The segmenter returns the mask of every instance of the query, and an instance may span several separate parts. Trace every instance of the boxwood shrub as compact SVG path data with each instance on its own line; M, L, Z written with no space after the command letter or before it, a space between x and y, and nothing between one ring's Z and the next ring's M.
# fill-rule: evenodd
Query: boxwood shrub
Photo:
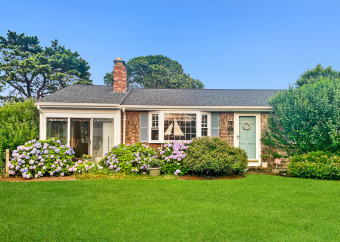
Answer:
M248 163L247 159L247 155L245 151L239 148L232 147L225 141L218 137L201 137L193 139L187 151L187 156L185 160L184 159L184 164L191 173L193 174L209 176L228 175L226 174L238 173L246 169Z
M139 142L135 145L131 145L121 144L113 147L109 153L107 153L105 157L100 161L100 165L104 167L105 169L110 170L114 172L126 172L141 173L146 174L149 169L149 164L152 160L157 158L156 153L152 148L145 145Z
M96 167L95 163L89 161L77 160L74 157L74 151L67 145L62 144L60 140L51 139L47 140L35 140L29 141L24 144L17 147L17 149L12 151L12 158L9 163L9 175L16 176L20 175L25 178L36 178L46 176L62 176L78 172L85 172L98 167Z
M333 180L340 180L340 155L333 154L329 152L318 151L316 152L311 152L306 154L300 155L296 155L291 157L289 167L289 174L292 176L304 178L311 178Z

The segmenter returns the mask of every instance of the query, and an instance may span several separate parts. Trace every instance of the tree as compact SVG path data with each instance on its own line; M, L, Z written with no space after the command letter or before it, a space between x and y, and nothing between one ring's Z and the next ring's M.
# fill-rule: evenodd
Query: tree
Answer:
M321 64L318 64L314 69L310 70L308 70L302 74L295 84L299 87L309 83L313 83L320 79L322 77L331 79L331 80L335 79L340 78L340 72L333 70L331 66L324 68L323 67Z
M89 78L90 74L88 70L90 67L86 61L79 57L78 52L73 52L60 45L57 40L52 41L50 47L44 47L40 46L40 42L37 36L26 36L23 34L17 34L16 32L8 31L7 38L0 36L0 87L0 91L5 91L9 94L2 98L11 100L13 97L34 98L41 98L48 94L56 91L61 88L65 87L72 84L93 84Z
M39 132L39 113L32 99L24 102L15 102L5 103L4 106L0 107L0 168L4 166L4 158L6 149L14 150L17 146L23 144L28 141L33 139L38 138ZM1 175L1 168L0 173Z
M111 72L109 72L105 74L104 79L104 84L108 86L113 86L113 71Z
M136 86L146 88L181 88L196 89L200 89L204 88L204 84L197 79L193 79L189 74L184 73L182 66L176 61L164 56L160 55L151 55L147 56L135 57L127 62L128 86ZM105 74L104 83L107 85L112 85L113 76L112 72Z
M275 132L265 132L263 140L265 144L275 146L281 148L294 148L297 153L305 153L313 151L325 151L340 152L340 79L333 79L321 77L322 78L315 78L315 82L308 83L298 88L294 88L290 87L289 90L279 92L269 101L276 115L271 117L272 121L269 124L269 131L273 130ZM287 142L287 139L291 141L291 143ZM274 118L276 122L272 122Z

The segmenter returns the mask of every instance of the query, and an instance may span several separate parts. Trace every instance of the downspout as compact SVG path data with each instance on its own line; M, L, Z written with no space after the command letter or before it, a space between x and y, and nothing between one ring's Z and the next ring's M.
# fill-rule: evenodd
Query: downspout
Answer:
M125 144L126 130L126 116L125 107L122 108L123 116L123 144Z
M40 105L36 105L37 109L39 112L39 139L41 139L41 131L42 133L41 125L42 127L41 120L41 115L43 115L43 114L40 108ZM44 126L43 128L45 128Z
M123 117L123 144L125 144L126 132L126 114L125 107L122 107ZM125 96L118 106L120 111L121 107L121 106L124 101L129 94L130 92L133 88L130 88L127 92Z

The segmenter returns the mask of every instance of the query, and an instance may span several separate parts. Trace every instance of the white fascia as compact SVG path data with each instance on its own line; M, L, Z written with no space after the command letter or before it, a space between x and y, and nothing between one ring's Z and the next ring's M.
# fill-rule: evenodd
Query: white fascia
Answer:
M37 107L38 105L40 108L57 107L70 107L74 108L79 107L84 108L89 107L94 108L92 107L101 108L106 108L110 107L115 108L119 108L119 104L115 104L97 103L70 103L52 102L36 102L33 104Z
M121 107L123 107L127 110L146 110L150 111L155 110L196 110L213 112L232 111L244 111L246 112L253 111L262 112L260 111L267 112L273 111L273 110L271 106L173 106L153 105L121 105Z

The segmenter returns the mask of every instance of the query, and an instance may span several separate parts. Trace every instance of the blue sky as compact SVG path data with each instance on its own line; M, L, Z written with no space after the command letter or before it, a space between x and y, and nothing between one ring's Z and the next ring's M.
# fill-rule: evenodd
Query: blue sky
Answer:
M74 51L78 51L82 57L88 61L91 67L91 77L95 84L102 85L104 73L112 70L113 58L120 57L127 61L133 57L158 54L166 55L182 64L185 72L202 81L206 88L233 88L238 89L253 88L283 89L294 83L301 73L315 67L317 63L340 70L340 14L340 1L298 1L197 1L159 1L70 1L9 1L1 0L0 35L4 36L8 30L38 36L43 45L49 45L51 40L58 39L61 44Z

